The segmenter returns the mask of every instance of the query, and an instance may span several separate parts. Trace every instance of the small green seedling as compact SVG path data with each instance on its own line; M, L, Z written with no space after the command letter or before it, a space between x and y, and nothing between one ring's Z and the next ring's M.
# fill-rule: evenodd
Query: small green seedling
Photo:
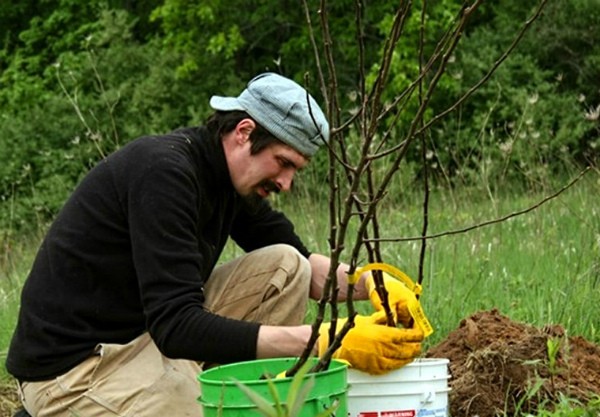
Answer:
M270 393L272 398L269 400L261 396L240 382L236 381L237 385L244 393L256 406L261 414L266 417L298 417L301 412L307 396L315 384L314 375L310 375L307 379L305 377L311 365L306 362L294 376L285 402L281 401L280 397L275 384L272 378L268 378L268 384ZM314 417L328 417L333 415L340 402L334 401L334 403Z

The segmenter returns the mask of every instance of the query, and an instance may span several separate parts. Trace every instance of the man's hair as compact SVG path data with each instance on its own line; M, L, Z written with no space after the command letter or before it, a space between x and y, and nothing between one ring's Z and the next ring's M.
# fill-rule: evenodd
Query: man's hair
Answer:
M210 133L216 138L220 138L225 134L233 130L242 119L254 119L245 112L241 111L216 111L206 120L206 126ZM250 134L251 147L250 151L253 156L268 146L273 143L283 143L255 121L256 127Z

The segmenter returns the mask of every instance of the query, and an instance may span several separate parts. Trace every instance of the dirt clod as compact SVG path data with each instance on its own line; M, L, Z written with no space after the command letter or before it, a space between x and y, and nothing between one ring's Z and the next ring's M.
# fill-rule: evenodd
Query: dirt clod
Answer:
M561 395L578 400L584 404L595 395L600 395L600 346L592 344L580 337L567 337L563 328L558 325L547 325L540 329L527 324L515 322L495 310L479 312L462 320L458 328L451 332L447 338L427 351L426 357L448 358L451 377L449 399L450 414L454 417L493 417L501 415L513 415L517 412L534 412L539 408L551 409ZM555 354L550 353L553 347L557 348Z

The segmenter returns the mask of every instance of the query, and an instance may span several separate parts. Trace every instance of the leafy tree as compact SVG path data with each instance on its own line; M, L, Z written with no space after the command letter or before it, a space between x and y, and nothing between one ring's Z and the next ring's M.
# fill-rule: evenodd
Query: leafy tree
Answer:
M20 71L23 62L32 57L16 58L2 76L12 88L2 90L0 101L4 102L0 116L0 160L7 162L0 165L0 201L13 209L0 211L0 222L5 228L28 224L35 212L41 222L52 218L74 185L88 168L108 153L137 136L157 132L163 132L190 122L192 117L202 113L201 108L194 109L197 98L194 86L176 82L173 72L179 57L170 50L163 50L157 42L141 44L133 39L132 32L136 22L127 12L100 9L93 23L84 23L73 31L79 34L77 45L57 55L52 65L48 65L40 74L35 71Z
M570 11L555 3L547 8L543 17L524 37L516 50L481 89L457 110L449 120L432 132L436 153L432 161L440 169L444 167L455 178L470 181L481 181L483 174L489 179L511 179L520 182L543 183L545 177L573 168L573 156L579 156L582 161L589 156L598 139L598 124L585 119L579 88L572 88L586 71L567 72L567 63L551 59L558 44L568 45L568 40L549 40L549 33L570 37L569 33L587 33L586 29L594 20L594 12L574 12L575 8L592 3L585 0L577 0ZM516 0L485 6L475 26L466 32L449 72L453 86L447 91L464 92L484 76L485 72L510 44L520 26L531 13L531 5ZM586 59L593 61L599 54L588 47ZM437 102L438 111L448 106L446 101ZM569 13L578 15L577 20L565 18ZM581 43L575 50L585 49ZM450 95L452 101L457 95Z
M201 2L186 0L94 0L83 3L77 0L23 1L0 9L0 33L4 42L0 54L0 200L11 201L34 199L41 217L50 218L83 172L106 153L141 134L159 132L201 121L209 113L208 100L212 94L236 94L250 77L262 71L276 71L302 82L308 73L311 92L318 97L317 62L309 35L314 34L316 45L323 45L318 1L307 0L313 27L307 26L302 2L285 1L276 7L268 0L209 0ZM600 44L595 27L599 14L598 0L575 0L571 2L549 2L543 17L525 36L515 53L473 97L455 110L445 122L435 124L428 134L428 158L435 173L451 182L508 179L531 182L570 167L574 161L585 164L598 157L600 92L595 86L600 75ZM359 72L366 72L370 83L376 73L397 2L362 2L359 10L354 0L327 1L326 14L331 38L332 55L336 65L340 108L346 118L358 107ZM460 95L477 82L511 42L518 26L530 16L533 4L516 0L483 3L473 16L424 117L428 120L451 106ZM421 6L426 5L427 27L423 60L427 60L462 3L457 0L435 0L413 3L389 71L391 86L382 97L384 105L390 102L418 76ZM396 136L400 138L418 104L415 93L402 110ZM326 155L317 155L311 169L321 182L325 178ZM423 155L418 145L411 148L407 162L418 166ZM14 219L19 210L2 210L1 216ZM365 46L360 60L357 37L361 35ZM24 208L19 221L25 225L28 214ZM353 147L351 135L347 136L348 146ZM319 50L321 65L326 56ZM360 20L360 34L355 28Z
M27 26L30 18L33 14L35 3L33 0L26 0L15 2L8 0L0 0L0 40L2 43L0 50L0 70L4 69L7 63L7 56L15 50L18 40L18 36Z
M260 72L271 71L281 73L303 83L304 75L308 72L316 86L316 63L303 8L299 1L283 1L274 6L272 1L264 0L245 1L241 0L222 1L218 0L204 1L200 3L189 0L164 0L163 4L154 11L152 18L161 25L166 47L173 48L184 55L184 62L178 69L178 75L185 80L193 79L204 84L208 91L237 92L246 80ZM325 12L330 19L335 59L343 70L340 77L341 90L349 93L355 88L358 51L354 27L355 15L355 2L351 0L343 0L329 3ZM364 35L367 40L366 58L369 62L377 55L377 47L383 40L382 35L378 29L381 19L394 10L394 4L383 2L367 6L363 11ZM311 17L319 45L323 41L319 36L318 2L310 1ZM319 96L319 91L314 91L315 96Z

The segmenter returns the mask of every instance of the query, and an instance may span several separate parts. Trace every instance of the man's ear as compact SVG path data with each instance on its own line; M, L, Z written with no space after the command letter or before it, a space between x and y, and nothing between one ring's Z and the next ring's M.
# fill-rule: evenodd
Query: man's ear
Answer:
M236 126L235 130L236 134L236 139L238 143L242 144L249 140L250 135L256 127L255 123L252 119L246 118L240 121Z

